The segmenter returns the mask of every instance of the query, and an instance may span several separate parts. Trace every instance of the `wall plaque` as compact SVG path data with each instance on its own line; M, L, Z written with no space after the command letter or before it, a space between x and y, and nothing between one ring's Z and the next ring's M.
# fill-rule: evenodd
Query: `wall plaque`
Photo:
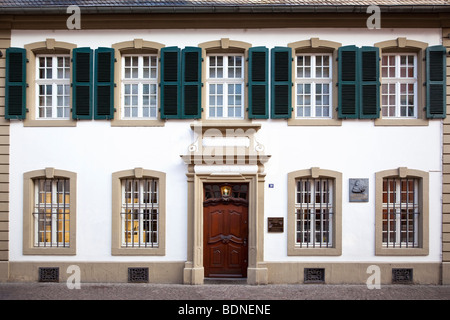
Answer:
M268 232L283 232L284 226L284 221L282 217L278 218L279 217L269 217L268 220Z
M368 202L368 187L369 179L349 179L349 201L352 202Z

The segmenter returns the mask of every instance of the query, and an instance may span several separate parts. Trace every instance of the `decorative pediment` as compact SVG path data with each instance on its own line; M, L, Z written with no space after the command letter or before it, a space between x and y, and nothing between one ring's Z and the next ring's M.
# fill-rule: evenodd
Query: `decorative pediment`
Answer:
M231 122L209 123L196 122L191 124L191 128L194 132L194 141L189 145L187 154L181 156L185 163L189 165L256 165L261 166L269 160L270 156L265 154L265 147L257 138L256 134L262 124L254 123Z

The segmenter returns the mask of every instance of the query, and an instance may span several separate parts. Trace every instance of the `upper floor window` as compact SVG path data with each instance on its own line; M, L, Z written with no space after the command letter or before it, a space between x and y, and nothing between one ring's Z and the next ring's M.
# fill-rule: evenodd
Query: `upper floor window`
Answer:
M381 70L382 76L382 116L389 118L417 118L417 55L414 53L404 53L396 54L384 54L382 57L382 66Z
M158 82L158 62L157 55L122 55L123 72L122 87L123 93L122 97L123 101L123 110L122 119L134 119L138 118L157 119Z
M240 119L244 118L244 59L243 55L237 54L227 54L223 55L209 55L207 61L208 61L207 70L207 84L208 118L235 118Z
M42 119L70 119L70 55L37 55L36 86L37 118Z
M332 58L331 54L299 54L296 58L296 118L327 118L331 117L331 108L332 62Z

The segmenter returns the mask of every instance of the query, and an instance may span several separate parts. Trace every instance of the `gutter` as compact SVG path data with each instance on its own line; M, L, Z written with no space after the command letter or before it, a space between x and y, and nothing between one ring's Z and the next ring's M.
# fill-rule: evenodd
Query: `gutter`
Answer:
M82 14L139 14L162 13L182 14L185 13L334 13L366 13L368 6L356 5L278 5L268 5L260 6L256 5L240 6L146 6L140 5L132 6L79 6ZM441 13L450 12L450 5L419 5L415 6L411 5L387 5L379 7L382 13ZM55 15L66 14L68 6L52 6L30 7L0 7L0 14L28 15L45 14Z

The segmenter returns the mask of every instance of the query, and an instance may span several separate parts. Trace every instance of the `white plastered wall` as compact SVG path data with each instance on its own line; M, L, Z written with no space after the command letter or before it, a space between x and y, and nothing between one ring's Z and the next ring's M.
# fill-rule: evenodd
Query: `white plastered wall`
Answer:
M266 165L264 257L266 261L405 261L440 262L441 246L441 158L442 134L441 121L434 120L424 127L375 127L372 121L343 120L342 126L332 127L287 126L286 120L261 120L262 127L257 134L258 141L264 145L266 153L272 156ZM194 136L187 120L168 120L163 127L111 127L109 121L79 121L74 128L24 128L21 122L11 122L10 154L10 261L186 261L187 197L186 166L180 158L180 154L186 154ZM440 29L382 29L378 30L337 28L333 29L196 30L78 30L40 31L12 30L11 45L17 47L51 38L60 41L74 43L79 47L109 47L114 43L140 38L182 48L217 39L228 38L270 48L313 37L339 42L344 45L371 46L377 42L403 37L435 45L441 42ZM283 217L287 222L287 174L292 171L316 167L343 172L343 184L342 255L337 257L287 257L287 227L282 234L267 233L267 217ZM379 257L374 255L375 249L375 171L405 167L426 171L430 174L430 249L428 257ZM162 171L167 174L166 241L166 255L155 257L131 257L111 256L111 173L136 167ZM52 167L78 173L77 230L77 254L73 256L22 256L22 240L23 172ZM348 178L369 178L369 203L349 203L348 198ZM275 188L267 188L270 182Z

